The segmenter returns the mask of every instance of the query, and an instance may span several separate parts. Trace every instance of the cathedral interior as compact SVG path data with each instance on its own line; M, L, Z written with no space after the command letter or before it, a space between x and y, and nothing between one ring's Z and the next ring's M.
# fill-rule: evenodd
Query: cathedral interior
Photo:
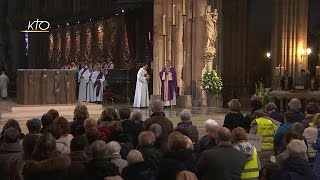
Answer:
M320 0L172 0L5 0L0 0L0 67L5 70L11 81L9 91L11 97L15 96L17 89L15 82L17 69L60 69L63 65L73 62L103 62L110 57L114 61L115 69L124 70L126 77L129 70L135 70L143 63L149 63L153 81L150 85L150 94L159 94L159 86L157 74L167 60L171 60L178 73L179 94L192 96L193 104L199 105L198 101L202 100L201 87L201 71L208 64L223 78L223 88L222 93L224 104L234 97L245 103L254 92L256 82L262 82L267 87L275 87L275 67L279 65L284 66L294 77L296 72L303 68L309 70L311 76L316 76L316 68L320 63L320 12L317 7L320 7ZM205 60L203 54L206 42L204 35L205 25L205 10L208 5L217 10L218 16L217 22L214 59L210 63ZM26 33L20 32L28 28L28 22L38 20L50 22L50 28L48 33ZM307 54L300 52L308 48L312 49L312 53Z

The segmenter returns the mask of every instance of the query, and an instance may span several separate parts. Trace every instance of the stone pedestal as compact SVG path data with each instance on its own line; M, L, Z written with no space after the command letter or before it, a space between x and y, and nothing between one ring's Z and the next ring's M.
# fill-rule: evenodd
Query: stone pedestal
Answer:
M177 107L182 108L191 108L192 106L192 96L190 95L180 95L177 99Z

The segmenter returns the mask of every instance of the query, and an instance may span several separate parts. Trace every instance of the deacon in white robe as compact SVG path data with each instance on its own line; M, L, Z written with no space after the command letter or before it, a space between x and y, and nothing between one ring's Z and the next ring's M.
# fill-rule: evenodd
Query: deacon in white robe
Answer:
M85 68L83 68L79 71L78 78L79 86L78 101L81 103L86 101L86 94L87 84L84 77L85 77L86 73L87 73L88 69L86 66L82 66Z
M89 69L85 76L85 80L87 84L87 90L86 93L87 91L86 99L87 97L86 101L89 102L94 102L94 83L92 79L93 73L93 66L91 63L89 66Z
M96 71L93 73L92 78L94 85L94 99L93 97L94 102L102 102L103 100L103 82L105 81L105 77L103 72L101 72L101 67L100 63L97 63L96 67Z
M148 84L149 76L146 70L148 67L148 65L146 64L138 71L137 78L135 93L134 102L133 107L141 108L142 107L148 107L149 105L149 101Z
M8 95L7 93L8 83L9 85L9 80L8 76L6 76L4 71L3 71L1 76L0 77L0 92L1 98L6 99Z

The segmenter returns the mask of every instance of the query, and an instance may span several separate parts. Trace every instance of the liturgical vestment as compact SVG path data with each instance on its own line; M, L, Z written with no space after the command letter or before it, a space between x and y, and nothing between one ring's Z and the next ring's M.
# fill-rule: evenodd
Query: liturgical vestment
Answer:
M8 75L7 77L4 73L0 76L0 92L1 98L7 98L8 94L7 96L7 89L9 81Z
M96 102L102 102L103 100L103 83L105 80L105 78L104 73L103 73L100 71L95 71L92 76L93 81L94 85L94 96L93 100Z
M85 68L83 68L79 71L78 78L79 86L78 101L81 103L86 101L86 94L87 84L84 77L85 77L86 73L87 73L88 69L86 66Z
M177 78L175 69L172 67L168 68L164 68L160 73L161 85L161 98L164 102L164 105L167 106L176 105L176 101L177 85Z
M88 74L87 72L85 78L87 85L87 90L86 101L89 102L94 102L94 85L92 77L93 75L93 71L88 71Z
M148 86L148 82L146 78L147 74L147 72L145 69L141 68L140 68L139 72L138 70L137 78L135 94L133 107L138 107L136 108L144 107L148 107L149 105L149 99Z

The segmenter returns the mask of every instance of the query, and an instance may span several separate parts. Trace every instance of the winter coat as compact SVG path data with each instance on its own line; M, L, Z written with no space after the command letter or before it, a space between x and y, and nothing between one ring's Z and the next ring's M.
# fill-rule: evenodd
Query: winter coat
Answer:
M76 136L83 135L85 132L84 124L84 120L80 120L74 119L73 121L69 123L70 131L70 135L71 133L74 137Z
M170 151L165 154L163 158L160 162L158 174L158 180L175 180L178 173L181 171L185 170L190 171L196 173L197 169L196 164L196 159L192 151L190 150L182 150L178 151Z
M274 111L269 114L269 118L271 118L281 123L285 122L284 121L284 117L277 111Z
M254 146L248 141L238 141L240 142L236 142L233 146L235 148L243 153L244 153L245 157L246 157L247 161L252 159L252 158L254 151Z
M183 121L178 123L176 128L174 130L179 132L185 135L191 139L193 143L197 143L198 141L198 132L197 127L192 124L192 121Z
M124 180L156 180L156 177L155 170L154 170L150 167L149 167L148 163L147 163L143 161L143 162L136 163L128 166L123 169L122 175L121 175Z
M67 178L68 167L69 168L71 164L71 159L68 155L64 154L60 154L60 155L40 161L33 161L35 160L30 161L26 161L26 163L24 168L23 173L24 180L63 180Z
M241 180L241 175L245 166L247 159L243 153L236 149L231 145L219 145L214 148L204 151L201 156L199 161L198 168L198 178L204 180L210 180L214 178L216 180Z
M123 129L123 133L129 135L132 142L135 148L138 144L138 136L141 131L143 131L144 127L144 123L145 122L141 121L125 120L121 122Z
M310 126L310 122L311 124L314 116L313 114L306 114L304 121L303 119L301 123L303 124L305 128L311 127Z
M277 131L276 132L274 138L274 144L276 147L277 148L281 150L284 149L285 142L284 141L285 135L288 130L292 128L292 124L294 124L290 122L286 122L282 124L281 124Z
M22 158L22 148L21 144L17 143L5 143L0 146L0 175L1 179L5 180L9 180L11 174L15 174L15 169L11 167L16 163L16 161Z
M293 119L294 117L294 122L300 122L301 124L301 121L305 119L305 114L302 113L301 110L297 109L290 109L289 111L294 113Z
M320 180L320 134L318 134L318 139L317 137L316 143L313 144L312 147L314 150L317 150L316 156L314 161L313 172L314 170L315 174L319 175L318 176Z
M315 180L317 179L311 168L306 160L300 157L296 156L297 157L290 157L283 162L283 166L279 169L274 172L271 177L271 180Z
M243 115L244 114L238 113L228 112L230 113L226 114L224 121L223 127L225 127L229 129L230 129L231 132L234 128L241 127L245 129L246 130L250 128L250 124L247 124Z
M166 143L168 139L169 134L172 132L173 132L173 124L169 119L165 117L165 113L163 112L156 112L151 115L150 118L149 118L144 121L145 125L145 129L149 129L149 127L153 124L159 124L161 126L162 130L161 136L159 137L161 140L161 142Z
M110 161L106 159L94 159L85 164L87 173L87 180L92 180L90 179L98 180L102 180L105 178L103 177L112 176L116 176L120 174L119 172L119 168L113 163Z
M75 151L70 153L71 163L70 167L68 169L68 180L85 180L86 174L86 169L84 164L87 160L88 162L88 157L86 155L84 151Z
M128 162L126 160L122 159L121 155L119 154L111 154L113 155L108 155L107 158L108 159L118 167L119 169L120 174L122 173L123 167L124 169L127 165L128 167Z
M143 146L139 146L138 149L142 155L145 162L149 164L151 168L152 166L153 168L154 169L158 169L160 162L161 159L163 155L159 150L155 149L153 145L145 145Z
M205 150L211 149L212 148L216 146L216 145L215 141L211 140L208 136L209 135L206 135L202 137L198 142L199 147L199 151L202 152Z

